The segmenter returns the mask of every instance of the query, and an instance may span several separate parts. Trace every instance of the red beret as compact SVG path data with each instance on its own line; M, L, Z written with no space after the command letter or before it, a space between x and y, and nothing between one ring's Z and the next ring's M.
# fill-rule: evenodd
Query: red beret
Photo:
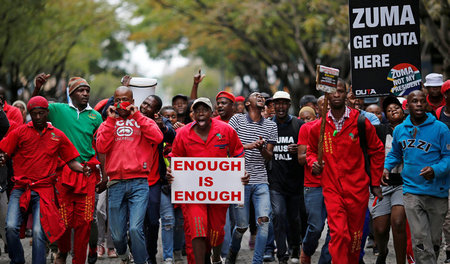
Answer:
M217 102L218 98L222 97L226 98L230 100L234 103L236 99L235 98L233 94L225 91L221 91L217 94L216 99Z
M242 96L238 96L237 98L236 96L236 102L244 102L245 100L246 99Z
M43 97L41 96L35 96L30 99L27 105L28 112L35 108L43 108L48 109L49 105L47 100Z
M448 81L445 81L441 87L441 93L443 94L447 92L449 89L450 91L450 80L446 80Z

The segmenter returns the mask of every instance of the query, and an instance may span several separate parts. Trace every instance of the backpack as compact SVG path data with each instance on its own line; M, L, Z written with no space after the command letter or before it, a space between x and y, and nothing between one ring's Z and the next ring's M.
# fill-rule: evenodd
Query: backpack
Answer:
M371 184L371 182L370 161L367 149L368 149L367 144L365 120L366 119L364 115L360 114L359 115L357 120L357 124L358 134L360 138L360 146L363 152L364 157L365 169L366 172L369 177Z

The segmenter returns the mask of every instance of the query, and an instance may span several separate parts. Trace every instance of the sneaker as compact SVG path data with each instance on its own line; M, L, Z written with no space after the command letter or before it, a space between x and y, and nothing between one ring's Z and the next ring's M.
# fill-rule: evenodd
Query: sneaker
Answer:
M375 245L373 248L373 254L376 256L380 255L379 254L379 250L377 246Z
M386 253L385 255L379 254L376 260L376 264L386 264L386 259L389 251L387 248Z
M446 251L446 261L445 259L444 263L450 263L450 251Z
M54 264L65 264L66 262L66 258L67 260L68 253L64 253L58 252L56 256Z
M178 251L174 251L173 254L175 263L180 262L184 261L183 260L183 258L181 250L176 250Z
M108 248L107 253L108 258L118 258L118 256L114 248Z
M299 259L300 255L299 248L294 248L292 251L291 258L291 262L294 263L299 263Z
M300 256L300 263L303 264L311 264L311 256L306 255L303 250L302 248Z
M271 262L275 261L275 258L273 253L271 252L266 252L263 257L263 261L266 262Z
M366 248L374 248L375 246L375 242L372 238L368 238L366 246Z
M97 260L98 256L97 251L97 247L89 247L88 256L88 260L87 258L88 264L95 264Z
M164 262L161 263L166 264L173 264L174 263L172 258L168 258L162 261Z
M213 261L213 259L211 255L210 263L213 264L222 264L223 262L223 260L221 256L219 261Z
M130 255L126 257L120 260L122 261L119 263L124 264L130 264L131 262Z
M286 259L281 259L280 261L279 259L279 264L288 264L288 260Z
M250 235L250 237L248 245L250 249L250 250L254 250L256 238L256 235Z
M233 252L230 248L227 256L227 257L225 261L225 264L235 264L236 262L237 257L237 253Z
M97 254L98 258L103 258L105 254L105 247L101 244L99 245L97 245Z

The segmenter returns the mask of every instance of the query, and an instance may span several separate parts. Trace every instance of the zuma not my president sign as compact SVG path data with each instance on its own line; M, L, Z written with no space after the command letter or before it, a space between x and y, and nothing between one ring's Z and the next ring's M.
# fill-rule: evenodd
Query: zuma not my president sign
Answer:
M392 94L399 96L405 95L421 87L420 33L419 8L419 0L381 0L377 1L359 0L349 0L349 11L352 81L353 91L356 97L371 97Z

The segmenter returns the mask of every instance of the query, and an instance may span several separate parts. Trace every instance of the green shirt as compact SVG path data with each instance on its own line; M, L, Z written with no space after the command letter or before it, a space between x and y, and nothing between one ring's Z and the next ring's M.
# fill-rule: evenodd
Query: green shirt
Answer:
M80 112L79 110L72 105L61 103L53 103L49 105L49 111L48 120L57 128L63 131L79 152L80 157L76 159L80 162L90 160L91 157L95 155L95 151L93 148L93 142L94 134L102 122L102 118L100 114L89 106Z

